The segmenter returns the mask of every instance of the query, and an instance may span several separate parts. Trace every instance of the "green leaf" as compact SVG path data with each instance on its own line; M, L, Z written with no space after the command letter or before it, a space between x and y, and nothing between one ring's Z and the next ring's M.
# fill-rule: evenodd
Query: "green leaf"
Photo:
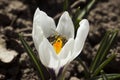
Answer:
M98 67L96 66L100 59L100 57L102 54L102 52L104 48L107 44L106 44L109 34L110 36L110 31L107 31L100 44L100 46L96 54L96 55L93 60L91 64L90 70L92 74L93 71L94 73L94 70Z
M101 73L103 80L108 80L107 76L106 75L102 69L101 72Z
M109 51L111 46L116 38L117 34L118 34L118 30L114 30L116 31L107 31L107 32L103 38L100 44L100 46L95 57L92 62L90 68L91 73L93 73L100 64L105 60L106 56Z
M117 36L118 32L119 31L114 30L116 31L112 31L108 38L109 38L108 41L108 43L105 49L103 54L100 59L99 64L104 60L111 47L115 40Z
M69 4L68 0L64 0L63 11L67 11L68 9Z
M76 16L73 16L73 21L75 26L75 30L77 30L79 26L79 23L86 14L89 10L90 12L90 10L94 4L97 0L91 0L91 2L86 6L84 6L86 7L81 10L80 11L80 7L77 8L75 13L73 14Z
M80 8L81 7L78 7L72 17L73 22L75 26L75 31L76 33L78 26L79 28L79 22L81 21L77 19L79 14L81 13Z
M89 11L97 0L91 0L91 1L81 12L78 16L78 20L81 20L85 14Z
M116 80L114 79L119 80L120 78L120 74L105 74L108 79L109 80ZM103 80L102 75L98 76L95 77L90 79L91 80Z
M42 68L39 61L34 53L30 47L24 39L22 35L20 33L19 38L20 40L27 52L29 56L32 60L36 68L39 73L42 80L46 80L45 79L43 75Z
M117 56L114 54L113 54L101 64L99 66L95 71L93 74L93 77L97 75L98 75L98 72L99 74L101 70L109 63Z

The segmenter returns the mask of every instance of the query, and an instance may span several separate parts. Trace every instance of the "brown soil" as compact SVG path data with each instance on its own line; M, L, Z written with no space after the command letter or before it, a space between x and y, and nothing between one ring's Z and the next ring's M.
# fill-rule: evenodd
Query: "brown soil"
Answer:
M41 10L45 11L48 15L55 18L56 20L56 15L58 15L62 12L63 0L16 0L0 0L0 36L6 43L6 48L10 50L15 50L18 54L18 56L10 63L4 63L0 61L0 80L39 80L39 75L38 77L37 72L31 62L27 54L19 40L18 35L19 33L23 33L24 35L24 37L35 52L36 53L33 43L31 35L32 29L32 22L33 16L35 9L39 6ZM100 42L106 31L110 29L119 29L120 31L120 0L99 0L93 7L90 11L85 17L86 18L89 20L90 24L90 31L86 42L83 50L81 54L80 53L80 57L88 67L91 62L91 61L95 55L96 52L98 48ZM118 55L117 55L116 59L112 62L105 68L105 72L108 73L120 73L120 67L119 69L120 63L120 34L119 32L117 39L110 52L109 53L113 52L112 51L116 51ZM80 64L76 60L72 62L71 63L68 67L65 76L66 76L66 80L84 80L83 74L83 70ZM79 6L83 7L87 4L86 0L81 0L81 3L80 3L73 8L69 8L73 11L75 7ZM76 1L78 0L71 0L70 5L70 6Z

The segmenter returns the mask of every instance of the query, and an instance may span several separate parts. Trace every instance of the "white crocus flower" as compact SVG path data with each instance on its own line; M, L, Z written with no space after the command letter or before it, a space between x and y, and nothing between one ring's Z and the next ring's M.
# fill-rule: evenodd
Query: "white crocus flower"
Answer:
M83 46L84 44L89 31L89 25L88 20L84 19L79 23L80 27L78 28L76 37L74 40L74 26L72 21L67 11L64 12L60 18L59 23L58 21L57 29L54 20L50 17L44 12L40 10L37 8L34 15L33 26L33 28L32 35L35 46L39 54L39 57L43 65L47 67L51 68L55 70L56 76L58 73L60 68L67 64L78 56L83 48ZM61 48L57 48L57 46L53 46L54 44L55 43L51 44L48 39L51 35L55 35L55 31L56 32L60 35L64 36L66 38L67 42L63 45L63 43L58 44L58 46L62 44L63 46ZM62 43L62 40L61 41ZM58 50L60 51L57 51Z

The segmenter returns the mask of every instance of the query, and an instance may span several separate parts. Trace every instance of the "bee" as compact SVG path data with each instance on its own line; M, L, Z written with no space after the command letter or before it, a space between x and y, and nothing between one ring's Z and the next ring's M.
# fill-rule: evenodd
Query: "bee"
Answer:
M66 37L59 34L58 32L54 31L54 34L50 36L47 38L49 41L53 46L53 47L57 54L61 51L62 47L64 46L67 41Z
M66 37L61 35L57 32L54 30L53 29L54 32L55 33L47 38L52 45L57 42L61 42L62 44L62 48L67 41Z

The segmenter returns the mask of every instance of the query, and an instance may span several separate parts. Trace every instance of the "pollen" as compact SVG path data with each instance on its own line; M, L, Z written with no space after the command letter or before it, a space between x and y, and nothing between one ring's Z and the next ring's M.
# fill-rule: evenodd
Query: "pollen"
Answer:
M58 38L53 44L54 50L55 50L57 54L61 51L63 44L63 42L61 38Z

